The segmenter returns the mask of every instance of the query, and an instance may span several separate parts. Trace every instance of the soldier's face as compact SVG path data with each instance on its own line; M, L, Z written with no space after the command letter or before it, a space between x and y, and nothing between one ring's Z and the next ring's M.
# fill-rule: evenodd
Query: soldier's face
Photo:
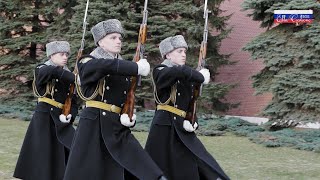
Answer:
M121 34L117 33L112 33L107 35L98 42L99 46L105 50L113 55L119 54L121 50L122 44L122 38Z
M64 52L58 52L60 53L56 53L52 55L51 54L50 60L51 58L52 62L58 66L61 66L62 67L66 65L67 63L69 54Z
M174 50L166 55L167 59L171 60L174 63L180 65L185 65L186 61L186 50L187 52L186 48L178 48Z

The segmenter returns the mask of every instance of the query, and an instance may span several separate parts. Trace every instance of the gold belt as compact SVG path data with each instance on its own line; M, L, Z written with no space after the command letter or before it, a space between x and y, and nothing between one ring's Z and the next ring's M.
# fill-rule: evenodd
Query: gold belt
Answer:
M109 104L98 101L86 101L86 107L92 107L102 109L107 111L112 112L119 114L121 113L122 108L118 107L114 105Z
M64 104L60 103L49 98L43 97L39 98L38 97L38 102L44 102L51 105L61 109L63 108Z
M157 110L164 110L175 114L184 118L186 117L186 112L184 111L169 105L157 105Z

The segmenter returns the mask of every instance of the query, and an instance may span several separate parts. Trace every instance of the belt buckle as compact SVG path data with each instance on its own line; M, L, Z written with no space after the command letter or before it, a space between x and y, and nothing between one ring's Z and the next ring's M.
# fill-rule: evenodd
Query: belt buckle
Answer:
M113 112L116 112L117 107L115 105L111 105L110 109L112 113Z

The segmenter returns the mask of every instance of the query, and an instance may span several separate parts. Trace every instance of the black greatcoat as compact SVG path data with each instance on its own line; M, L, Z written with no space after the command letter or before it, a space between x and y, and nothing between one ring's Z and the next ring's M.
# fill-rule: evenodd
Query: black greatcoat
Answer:
M162 175L162 171L158 167L144 150L136 139L131 133L130 129L121 124L119 114L91 107L86 107L80 115L80 121L77 129L64 179L67 180L121 180L128 179L155 180ZM95 89L99 80L104 78L105 82L105 92L102 99L100 94L93 100L103 102L121 107L124 105L130 84L130 76L137 75L138 67L136 63L130 61L114 59L99 59L91 56L82 57L78 64L82 92L87 97L91 96ZM84 58L93 58L86 62Z
M69 152L75 131L71 123L61 123L58 116L62 113L62 110L53 106L43 102L39 102L36 107L31 121L27 130L15 170L14 177L26 180L61 180L64 174ZM54 82L55 86L53 98L56 102L64 103L68 93L70 84L74 82L74 74L59 67L45 65L41 64L35 69L35 77L36 79L35 84L39 94L44 95L47 83ZM75 95L72 101L71 113L73 118L77 115L78 108L76 104ZM48 98L51 98L51 95L47 95Z
M205 179L209 180L213 180L219 177L222 179L229 179L214 158L209 154L194 132L191 133L186 131L183 127L184 118L163 110L157 110L155 113L145 148L153 159L164 172L165 176L170 180L201 180ZM158 65L153 72L153 78L155 82L158 96L163 104L170 96L171 86L177 83L176 102L175 106L171 101L169 105L170 105L185 111L187 111L192 97L192 87L194 83L202 83L204 79L203 75L187 66L178 66L168 67L164 65Z

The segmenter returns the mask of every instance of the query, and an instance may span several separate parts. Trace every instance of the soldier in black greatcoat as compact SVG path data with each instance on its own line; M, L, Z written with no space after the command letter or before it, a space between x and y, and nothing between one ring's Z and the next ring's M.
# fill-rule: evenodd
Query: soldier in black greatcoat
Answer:
M188 110L193 93L193 88L194 84L205 84L209 83L210 75L208 69L204 69L197 71L185 65L186 59L186 52L188 47L182 35L166 38L159 45L161 55L165 59L162 64L155 67L153 71L154 93L157 107L145 148L152 158L164 172L165 176L170 180L206 180L229 179L216 161L207 151L194 132L198 126L196 122L193 126L189 121L184 119Z
M123 30L120 21L114 19L110 19L96 24L91 30L97 48L93 50L90 54L81 58L78 64L79 76L77 87L78 93L82 99L86 101L86 107L80 115L79 125L77 129L64 179L69 180L124 180L133 179L150 180L165 179L161 170L144 150L136 139L131 133L130 128L134 126L136 115L132 117L133 121L131 123L127 114L121 114L121 110L126 100L128 91L130 84L130 77L138 75L147 76L150 70L150 66L146 59L142 59L136 63L128 60L123 60L119 53L120 53L122 45Z
M63 103L65 102L70 86L75 80L75 76L66 66L70 49L69 43L65 41L54 41L46 44L46 52L49 60L44 63L37 66L34 75L33 87L34 93L38 99L38 103L27 131L25 137L21 150L19 158L15 168L14 177L26 180L62 180L64 175L69 151L75 131L72 125L72 123L77 114L78 108L76 104L76 97L72 98L71 114L66 116L62 114Z

